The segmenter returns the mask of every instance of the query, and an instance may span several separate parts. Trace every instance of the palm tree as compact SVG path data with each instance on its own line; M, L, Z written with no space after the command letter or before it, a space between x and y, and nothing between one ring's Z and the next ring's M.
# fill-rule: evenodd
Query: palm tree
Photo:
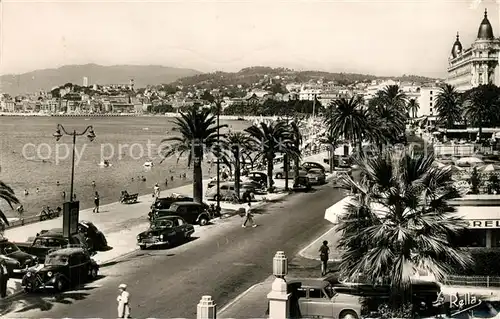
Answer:
M343 249L341 268L343 274L351 278L362 273L372 282L389 281L395 294L406 297L409 291L410 277L418 269L423 269L434 275L438 281L450 270L451 264L467 267L471 262L470 255L458 247L451 238L467 228L467 223L454 215L454 207L450 206L447 201L460 196L454 186L450 170L433 167L434 154L417 156L406 151L382 154L377 158L359 161L360 173L362 177L360 182L356 182L347 176L342 179L343 187L353 189L353 195L339 226L342 233L338 248Z
M382 100L383 104L389 107L398 109L402 111L405 110L406 112L407 104L407 97L405 93L400 89L399 85L388 85L382 90L380 92L379 96Z
M464 95L465 117L474 125L478 127L479 130L478 135L479 139L481 136L483 126L490 124L495 125L500 116L499 114L500 106L500 88L499 88L493 84L488 84L486 85L481 85L468 91Z
M418 111L420 108L420 106L417 100L415 99L410 99L408 102L407 109L408 107L408 111L411 117L416 118L417 116Z
M303 141L303 138L298 122L295 120L290 123L290 132L291 136L290 137L292 141L294 149L298 151L299 151L296 157L293 158L294 162L294 176L299 176L300 164L300 147Z
M401 105L402 102L394 98L385 97L386 93L383 91L379 91L376 97L370 101L368 112L369 121L372 125L372 132L368 137L376 144L379 146L380 151L382 151L382 146L387 142L391 144L398 142L405 131L405 126L407 118L406 111ZM390 100L395 100L395 106L391 104Z
M223 148L231 154L231 158L229 162L233 164L234 168L235 189L238 199L240 198L240 186L241 164L241 160L245 151L251 151L254 147L252 139L248 135L243 132L230 132L226 137L223 143Z
M461 98L460 94L456 91L455 87L449 84L443 85L437 95L435 108L437 112L438 116L438 122L444 124L446 128L453 128L456 122L461 122L462 118L462 105Z
M284 153L292 157L299 156L299 151L293 147L293 141L290 137L289 131L286 122L280 121L276 122L269 122L271 123L262 122L258 125L253 125L244 130L251 136L257 148L257 152L261 153L267 164L267 170L269 189L271 192L274 188L273 173L275 154L278 153Z
M221 146L218 146L218 137L224 138L224 134L217 135L218 129L227 127L227 125L216 126L216 118L211 114L209 109L200 109L193 107L185 112L180 112L180 117L173 119L176 130L180 132L180 136L170 137L162 140L162 144L167 143L163 148L163 160L174 155L178 156L176 157L178 162L183 155L188 154L188 166L193 165L193 199L197 202L202 202L203 195L202 172L201 163L206 150L214 152L219 159L221 151Z
M343 98L333 101L330 107L330 116L326 120L329 133L335 138L339 140L344 138L350 141L353 145L357 145L359 153L361 153L361 148L363 137L369 135L372 130L369 124L366 112L362 107L362 97L358 96L354 96L349 99Z
M328 153L329 157L329 167L330 173L333 173L335 165L335 150L339 142L339 141L336 137L331 134L327 132L324 136L321 137L320 142L323 144L328 145L329 149Z
M0 199L2 199L7 202L11 209L14 209L13 205L15 204L19 204L20 203L14 192L14 190L6 184L4 182L0 181ZM5 225L9 225L8 219L7 218L4 212L0 209L0 216L1 222L2 220Z

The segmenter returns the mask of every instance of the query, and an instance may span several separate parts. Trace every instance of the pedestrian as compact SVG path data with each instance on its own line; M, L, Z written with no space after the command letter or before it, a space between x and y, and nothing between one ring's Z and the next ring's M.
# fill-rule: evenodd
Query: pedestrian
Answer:
M126 291L128 285L124 284L120 284L118 288L119 288L119 295L117 296L118 308L117 307L118 313L118 318L130 318L131 314L130 313L130 308L129 304L130 300L130 293Z
M172 181L174 181L174 176L171 176L170 179Z
M168 178L166 178L165 181L165 186L168 187Z
M156 183L154 187L154 196L155 198L159 198L160 196L160 188L158 183Z
M1 298L5 298L7 294L7 286L9 278L9 274L8 270L6 266L6 263L4 259L3 259L1 260L0 261L0 296Z
M185 179L186 179L186 175L185 171L182 175L182 178Z
M36 191L37 195L39 192L39 188L37 186Z
M328 241L325 240L319 250L321 263L321 276L325 276L327 274L328 270L328 266L329 254L330 250L328 246Z
M100 196L99 195L97 191L96 190L94 198L94 202L95 206L93 210L94 213L99 213Z
M92 187L95 188L96 186L96 185L95 181L92 181Z
M62 194L61 192L63 200L67 199L66 198L66 194L65 191L62 191Z
M252 227L257 227L253 219L253 215L251 211L251 204L252 203L248 202L245 208L245 220L243 224L242 225L243 229L244 227L245 229L248 222L252 224Z
M27 189L24 190L24 194L25 196L29 195L29 193Z
M73 201L76 201L76 194L73 194Z

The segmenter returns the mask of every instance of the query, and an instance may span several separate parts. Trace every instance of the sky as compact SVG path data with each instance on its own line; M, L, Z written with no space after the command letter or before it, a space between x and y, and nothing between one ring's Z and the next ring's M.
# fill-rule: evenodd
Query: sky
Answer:
M482 0L476 8L471 8L471 1L419 0L378 1L374 0L355 1L347 0L330 1L310 0L194 1L190 0L164 1L26 1L0 0L0 74L23 73L37 69L52 68L64 65L94 63L105 65L126 64L148 65L155 64L196 69L205 73L218 70L233 72L245 67L260 65L276 67L280 66L301 70L316 70L386 75L414 74L445 78L448 58L458 30L464 50L475 40L486 7L496 37L500 37L499 6L494 0Z

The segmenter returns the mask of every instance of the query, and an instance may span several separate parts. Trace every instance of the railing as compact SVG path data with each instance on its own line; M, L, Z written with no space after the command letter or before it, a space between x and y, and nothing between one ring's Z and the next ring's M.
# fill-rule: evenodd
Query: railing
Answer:
M491 287L500 287L500 277L492 276L463 276L449 275L444 278L442 283L445 285L460 286L470 286Z
M9 221L9 226L4 227L7 229L22 226L33 223L39 222L41 221L40 216L41 215L34 215L36 216L31 216L24 218L12 221ZM50 220L50 218L48 218L44 220Z

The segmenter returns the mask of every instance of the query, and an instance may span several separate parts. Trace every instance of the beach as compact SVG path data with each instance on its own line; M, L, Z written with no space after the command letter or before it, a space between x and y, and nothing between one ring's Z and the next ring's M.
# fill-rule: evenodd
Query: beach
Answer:
M0 123L0 179L13 188L25 209L25 217L38 214L44 205L55 208L64 202L63 191L69 201L71 170L71 136L64 136L57 142L53 136L57 124L62 124L68 132L74 129L79 133L92 124L96 137L92 143L84 136L77 137L76 145L74 191L82 209L92 207L95 190L99 193L101 204L118 201L122 190L142 195L152 193L154 184L158 182L162 190L192 183L192 169L187 167L187 158L169 158L160 164L160 157L158 153L162 139L179 134L172 131L172 120L164 117L63 117L2 117ZM250 125L250 122L221 120L221 124L226 124L234 131L242 130ZM215 171L205 159L203 166L204 179L213 176ZM18 217L5 202L0 202L0 208L10 217ZM111 165L107 167L99 165L106 158ZM143 167L144 162L153 162L153 167ZM28 191L29 195L24 195L24 190Z

